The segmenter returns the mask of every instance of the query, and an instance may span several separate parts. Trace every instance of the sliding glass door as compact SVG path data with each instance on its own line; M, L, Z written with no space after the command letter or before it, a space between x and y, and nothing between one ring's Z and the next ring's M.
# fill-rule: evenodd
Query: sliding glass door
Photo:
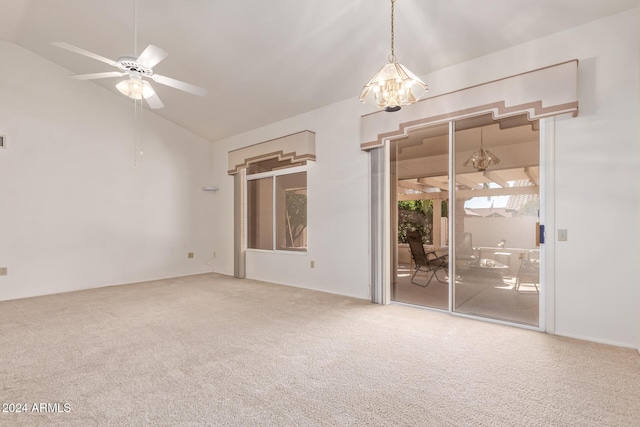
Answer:
M457 121L450 127L456 131L451 135L449 123L411 131L408 137L392 142L391 149L392 227L393 254L392 297L395 301L532 326L539 326L539 278L540 262L538 237L540 205L540 148L537 122L529 122L524 115L497 122L488 115Z

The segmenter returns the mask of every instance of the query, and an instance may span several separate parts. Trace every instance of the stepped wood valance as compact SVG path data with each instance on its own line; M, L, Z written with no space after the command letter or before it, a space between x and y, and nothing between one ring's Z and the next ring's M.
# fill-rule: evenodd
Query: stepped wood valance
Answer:
M524 73L425 99L394 113L389 113L382 111L366 115L361 118L361 149L368 150L383 146L386 140L409 134L409 130L465 118L491 113L494 119L498 119L526 114L531 121L555 115L570 113L576 116L578 112L577 83L578 60L572 60L567 62Z
M316 157L315 152L315 133L307 130L297 133L274 139L252 145L228 152L228 174L236 174L240 169L248 167L250 164L273 159L283 162L298 163L305 163L310 160L315 161Z

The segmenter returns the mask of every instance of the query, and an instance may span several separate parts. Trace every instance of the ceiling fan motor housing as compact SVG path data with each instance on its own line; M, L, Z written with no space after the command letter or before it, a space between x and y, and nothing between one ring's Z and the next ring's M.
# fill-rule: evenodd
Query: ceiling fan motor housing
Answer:
M139 64L136 60L138 58L128 57L121 57L117 59L118 66L119 70L120 69L124 72L134 72L146 76L151 76L153 73L152 69L143 66Z

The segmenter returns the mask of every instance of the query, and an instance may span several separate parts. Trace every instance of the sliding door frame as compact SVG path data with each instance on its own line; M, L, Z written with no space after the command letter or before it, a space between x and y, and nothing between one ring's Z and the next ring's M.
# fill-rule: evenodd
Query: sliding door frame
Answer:
M455 162L456 158L455 145L455 139L456 121L449 121L449 145L448 149L449 153L449 185L448 190L449 194L448 209L448 221L449 225L448 229L449 247L448 257L449 261L448 294L449 299L448 310L449 313L454 313L455 291L456 264L455 259L455 226L456 210L455 193L456 189L455 180Z
M541 265L540 278L540 306L539 325L541 330L555 335L555 209L555 116L539 120L540 128L540 177L541 181L540 206L540 221L545 227L544 243L540 245L540 257L543 261Z
M391 245L396 243L391 240L391 190L390 149L391 144L387 143L371 152L372 183L371 188L372 214L371 230L372 242L378 242L372 248L372 302L385 304L391 302L393 265L394 259L391 255ZM551 333L555 333L554 250L554 235L548 234L540 246L541 269L539 278L538 313L538 327L507 321L457 312L454 310L455 292L456 263L449 261L448 302L448 312L457 316ZM540 200L540 223L545 225L547 230L554 230L554 147L555 117L539 119L540 129L539 133L540 173L539 192ZM448 206L449 224L449 260L455 260L455 224L456 206L455 199L456 153L455 146L456 120L449 121L449 202ZM373 215L374 210L378 212L377 217Z

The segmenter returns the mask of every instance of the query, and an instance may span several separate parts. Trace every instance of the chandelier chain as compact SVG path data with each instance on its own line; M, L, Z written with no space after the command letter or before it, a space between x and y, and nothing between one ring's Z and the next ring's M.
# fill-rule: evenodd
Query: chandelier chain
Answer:
M391 0L391 51L390 62L395 62L396 60L394 46L394 39L395 35L394 30L394 17L395 1L397 0Z

